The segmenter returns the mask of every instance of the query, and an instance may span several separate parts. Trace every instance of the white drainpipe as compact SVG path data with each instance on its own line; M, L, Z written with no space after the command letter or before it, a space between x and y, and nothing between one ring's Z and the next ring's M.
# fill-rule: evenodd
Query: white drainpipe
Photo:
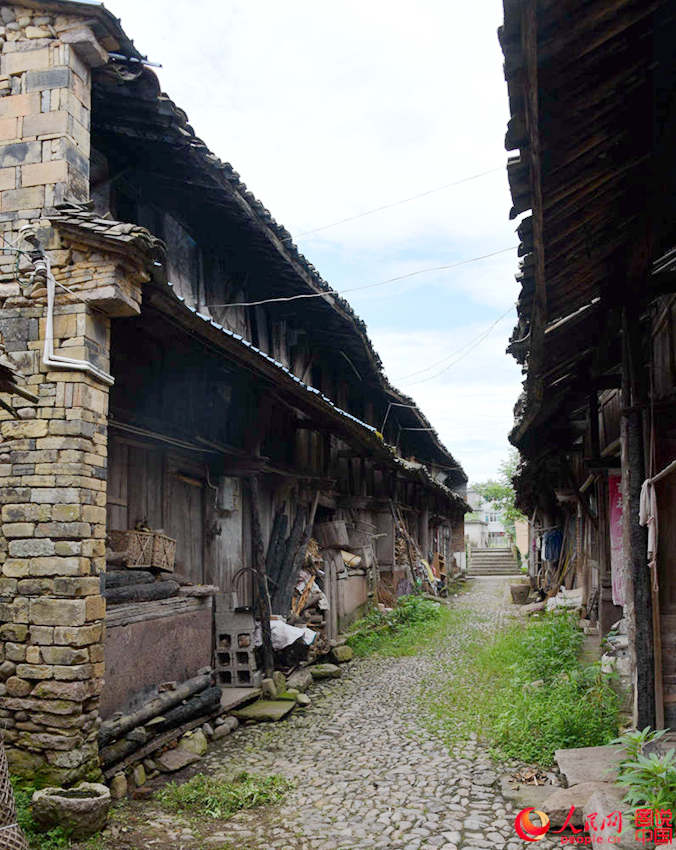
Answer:
M48 298L44 349L42 361L45 366L58 370L73 370L88 373L97 380L109 386L114 383L114 378L109 374L86 361L69 358L54 354L53 314L54 308L56 282L51 271L51 265L48 257L44 255L34 262L36 277L46 275L47 292Z

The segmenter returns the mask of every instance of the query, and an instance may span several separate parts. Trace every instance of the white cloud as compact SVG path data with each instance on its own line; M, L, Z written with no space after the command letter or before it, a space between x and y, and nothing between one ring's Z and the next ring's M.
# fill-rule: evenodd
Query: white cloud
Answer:
M223 159L231 162L254 193L293 235L497 166L507 161L503 145L508 109L496 31L502 16L501 0L461 4L456 0L226 0L194 0L189 6L158 0L107 0L143 53L164 65L158 72L163 88L188 114L197 134ZM410 387L396 378L441 357L478 333L516 300L516 256L511 254L349 296L364 319L394 381L413 394L472 477L487 477L506 454L506 439L521 378L517 366L503 353L511 325L507 319L477 350L435 381ZM447 264L517 244L504 170L378 214L298 239L299 245L328 281L342 289L380 280L422 267Z

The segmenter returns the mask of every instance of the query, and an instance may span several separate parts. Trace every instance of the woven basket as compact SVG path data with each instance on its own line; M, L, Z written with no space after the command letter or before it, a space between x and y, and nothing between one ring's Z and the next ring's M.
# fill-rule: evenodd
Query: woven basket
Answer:
M154 532L147 532L132 530L126 531L110 531L111 547L116 551L127 551L128 555L127 564L128 568L153 567L164 571L173 572L175 559L176 541L168 536Z
M20 828L17 823L15 802L12 787L10 783L7 761L2 742L0 739L0 849L5 850L28 850L28 844Z

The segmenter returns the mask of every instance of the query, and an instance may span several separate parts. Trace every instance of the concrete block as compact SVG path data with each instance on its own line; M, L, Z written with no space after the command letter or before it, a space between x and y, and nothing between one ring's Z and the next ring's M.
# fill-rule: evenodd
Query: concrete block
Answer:
M8 167L30 163L37 163L41 162L42 152L42 143L37 141L29 141L25 142L14 142L5 144L0 147L0 167Z
M65 182L68 177L68 166L66 162L61 160L24 165L21 170L21 181L22 187L27 187L60 182Z
M5 53L2 57L0 63L0 68L2 75L11 75L20 73L28 70L47 69L50 65L50 51L48 47L40 47L42 48L26 51L19 51L12 53ZM39 108L33 111L39 111Z
M14 189L16 186L16 170L14 167L0 168L0 192L9 189ZM15 293L13 292L10 294L19 294L20 290Z
M0 118L0 140L10 140L19 138L18 121L16 117Z
M18 117L40 112L40 96L39 91L27 94L23 94L11 95L0 99L0 118L5 118Z
M25 82L25 91L29 93L31 92L69 87L71 83L72 72L67 67L59 67L42 70L29 70L26 75Z
M69 114L65 111L50 111L52 112L32 114L25 116L23 120L23 137L50 135L60 135L68 133L68 126Z
M4 212L9 211L40 209L44 206L44 186L35 187L11 190L7 190L2 193L0 209Z

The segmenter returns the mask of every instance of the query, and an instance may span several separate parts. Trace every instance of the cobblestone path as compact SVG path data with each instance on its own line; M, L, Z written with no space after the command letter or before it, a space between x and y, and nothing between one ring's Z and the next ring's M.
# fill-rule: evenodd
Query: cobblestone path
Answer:
M520 849L524 844L514 835L515 810L493 785L496 775L487 752L474 740L450 752L427 732L419 717L418 696L420 680L436 673L452 674L454 661L473 625L493 632L501 620L506 590L506 579L474 579L469 591L452 603L471 612L466 625L460 626L435 651L408 658L357 660L346 668L343 680L332 680L311 689L312 705L304 714L297 713L282 723L242 727L210 751L199 765L199 772L228 775L241 770L264 775L279 773L291 779L295 786L279 805L241 812L226 823L216 823L210 832L203 819L201 837L177 818L163 813L151 802L130 804L129 816L143 811L143 844L134 844L133 827L127 827L110 847L203 848L242 850L353 850L442 848L448 850Z

